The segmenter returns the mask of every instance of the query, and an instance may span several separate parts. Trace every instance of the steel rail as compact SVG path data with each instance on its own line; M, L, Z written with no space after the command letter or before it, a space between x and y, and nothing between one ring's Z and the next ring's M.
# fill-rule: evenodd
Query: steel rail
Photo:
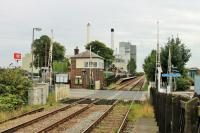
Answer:
M143 79L143 77L140 78L140 79L136 81L136 82L129 90L129 91L133 90L136 86L140 84L140 83ZM138 87L140 88L141 91L142 86Z
M89 104L85 107L82 108L68 116L54 123L49 126L44 128L37 132L38 133L44 133L45 131L45 133L53 129L61 124L62 124L67 121L80 114L90 108L96 103L100 101L100 99L98 99Z
M114 106L120 101L116 100L111 107L108 108L99 118L95 121L86 129L81 133L87 133L91 132L92 129L96 127L96 125L98 125L108 114L112 111L114 107Z
M1 132L3 133L7 133L14 132L20 129L30 125L37 122L41 120L57 113L61 111L67 110L68 109L72 107L85 100L87 99L85 98L83 99L82 99L78 101L74 102L71 104L61 108L54 111L51 111L51 112L44 115L38 117L29 121L23 123L13 127L5 130Z
M35 113L44 111L44 109L42 106L41 108L30 111L17 116L7 119L3 121L0 121L0 124L2 124L6 122L20 118L24 116L34 114Z
M133 101L132 101L130 106L127 112L126 113L126 114L117 132L118 133L122 133L128 121L128 115L132 108L132 106L135 100L135 98L133 98ZM139 85L139 84L143 79L142 77L137 84L134 86L138 85ZM142 86L141 84L140 87L140 88L141 89L136 92L139 93L139 91L141 90ZM136 95L137 97L137 94Z
M132 107L134 101L132 101L130 106L127 112L126 111L126 115L125 115L123 120L117 132L118 133L122 133L122 132L125 127L127 123L128 117L129 112L131 111Z

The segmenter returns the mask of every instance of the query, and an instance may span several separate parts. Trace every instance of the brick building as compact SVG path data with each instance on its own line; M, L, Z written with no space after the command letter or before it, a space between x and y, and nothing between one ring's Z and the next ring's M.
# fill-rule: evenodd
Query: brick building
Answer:
M71 82L71 88L89 88L91 82L91 85L95 86L96 89L102 88L103 86L103 79L104 81L103 75L104 63L104 59L100 56L92 52L91 53L91 58L90 55L90 51L87 50L87 51L80 53L78 48L77 47L74 51L75 55L71 57L71 78L70 76Z

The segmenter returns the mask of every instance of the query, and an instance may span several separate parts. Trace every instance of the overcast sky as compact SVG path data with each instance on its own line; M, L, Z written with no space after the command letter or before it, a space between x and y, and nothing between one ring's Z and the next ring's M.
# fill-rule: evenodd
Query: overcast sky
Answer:
M156 21L160 20L160 42L162 46L166 43L168 38L173 35L181 38L183 43L185 43L187 47L191 49L192 57L186 66L191 67L195 66L200 68L200 53L199 55L200 47L200 1L196 0L188 1L190 0L0 0L0 66L6 66L12 62L13 62L13 52L22 52L23 55L29 52L32 38L32 27L40 27L44 30L35 34L37 38L44 34L50 35L50 29L54 29L54 39L66 46L67 54L72 54L75 47L78 46L83 51L86 40L86 26L87 22L91 22L91 40L99 40L109 45L110 47L110 28L115 27L115 44L117 48L119 41L130 41L132 44L137 45L137 58L138 70L142 70L142 65L145 57L149 54L151 50L156 48Z

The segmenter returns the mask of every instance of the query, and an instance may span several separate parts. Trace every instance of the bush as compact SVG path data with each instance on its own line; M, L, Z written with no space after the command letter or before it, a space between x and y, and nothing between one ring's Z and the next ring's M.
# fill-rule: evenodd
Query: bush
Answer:
M189 80L185 78L179 78L176 80L177 86L177 90L182 90L182 91L186 90L190 88L191 84Z
M10 94L8 95L1 96L0 94L0 110L3 111L8 111L13 110L22 106L25 102L21 99L15 95Z
M14 109L28 102L28 88L29 90L32 86L32 81L27 78L26 74L23 70L19 69L0 69L0 109L7 110Z
M190 82L193 87L194 84L194 80L190 77L187 76L186 79Z

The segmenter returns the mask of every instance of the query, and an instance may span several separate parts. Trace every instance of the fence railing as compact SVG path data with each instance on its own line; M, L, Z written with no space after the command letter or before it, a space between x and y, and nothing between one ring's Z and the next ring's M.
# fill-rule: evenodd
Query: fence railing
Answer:
M200 124L200 109L199 102L200 104L199 98L195 97L190 99L191 98L186 97L169 94L161 93L157 92L157 90L153 88L151 88L150 93L150 97L152 104L154 108L155 116L159 130L160 133L200 133L200 128L199 130Z

